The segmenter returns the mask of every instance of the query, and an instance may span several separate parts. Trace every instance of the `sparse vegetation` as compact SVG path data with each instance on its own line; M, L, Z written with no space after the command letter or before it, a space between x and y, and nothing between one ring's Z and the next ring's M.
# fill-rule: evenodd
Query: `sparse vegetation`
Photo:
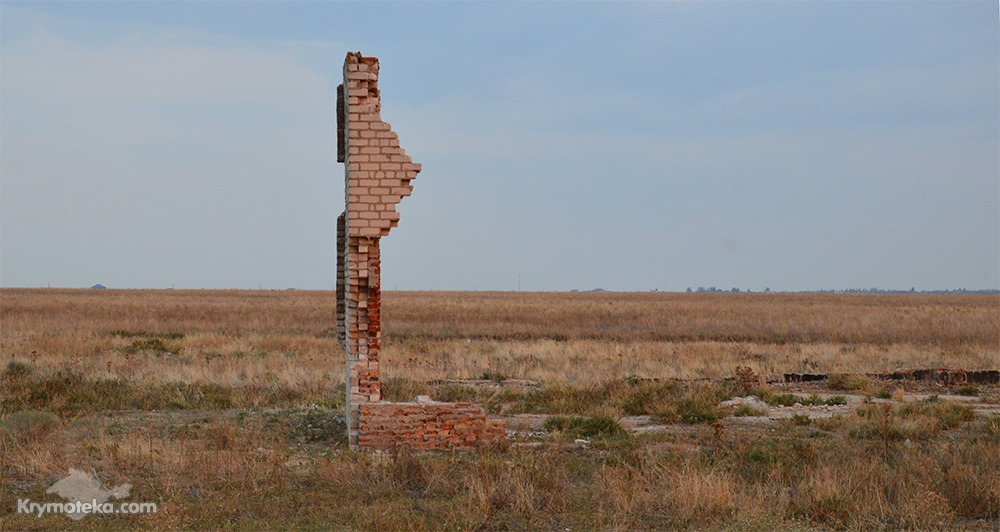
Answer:
M35 442L39 441L57 429L62 423L59 417L50 412L33 410L20 410L4 418L0 426L4 435L9 436L13 441L30 442Z
M956 392L957 394L967 396L977 396L980 394L980 390L974 386L963 386L958 388Z
M95 471L106 484L133 483L132 501L158 501L161 512L151 515L86 517L73 528L237 529L249 522L261 529L499 530L504 529L929 529L991 528L1000 518L1000 396L997 385L951 386L906 381L892 385L861 375L908 367L995 368L1000 342L1000 297L964 295L642 294L384 293L383 393L388 400L408 401L417 395L479 403L514 426L531 422L504 447L454 454L367 453L348 450L344 433L341 355L332 329L333 296L320 292L65 291L0 289L0 351L5 358L0 375L0 519L5 529L60 529L72 525L63 518L14 515L15 499L54 500L44 491L70 467ZM764 385L764 375L794 371L841 373L825 383L795 388ZM769 421L762 406L720 407L719 402L752 394L784 415ZM515 386L509 379L531 379L538 384Z
M744 404L736 406L730 414L734 417L761 416L765 415L769 412L765 409L764 409Z
M568 438L587 438L624 436L628 434L617 420L607 415L594 415L596 416L584 417L574 416L570 417L554 416L548 418L543 425L546 430L560 432Z
M806 406L833 406L846 404L846 398L839 395L822 398L814 394L808 396L804 396L792 394L784 394L772 395L766 394L763 398L770 405L791 407L795 405Z
M872 389L873 384L871 379L863 375L847 373L834 373L829 376L829 387L834 390L855 391L867 392Z
M11 360L8 364L0 377L7 379L13 380L26 377L30 375L32 371L32 367L27 363L17 360Z

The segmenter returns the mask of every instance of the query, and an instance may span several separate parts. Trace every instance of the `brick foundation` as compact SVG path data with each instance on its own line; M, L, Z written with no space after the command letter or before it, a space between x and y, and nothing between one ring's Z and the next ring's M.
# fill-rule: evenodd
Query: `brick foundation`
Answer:
M411 403L399 403L379 402L360 405L360 426L359 445L365 448L385 449L400 446L419 451L468 448L504 440L504 423L488 421L483 409L470 403L454 403L424 402L419 400Z
M352 447L380 447L404 445L418 449L442 449L468 446L504 439L503 426L488 423L482 409L467 403L382 403L379 361L381 332L380 311L380 239L398 224L397 204L413 190L410 183L422 169L404 151L390 125L382 120L378 85L379 63L376 58L348 52L343 67L344 83L337 88L338 162L345 162L345 211L337 220L337 336L346 356L345 372L348 438Z

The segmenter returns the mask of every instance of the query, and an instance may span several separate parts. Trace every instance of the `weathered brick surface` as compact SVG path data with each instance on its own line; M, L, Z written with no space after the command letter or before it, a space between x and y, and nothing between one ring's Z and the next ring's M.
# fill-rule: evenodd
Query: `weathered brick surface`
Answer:
M403 444L418 449L439 449L469 446L504 438L503 426L488 423L482 410L470 404L421 403L416 408L408 403L381 403L379 356L381 333L380 310L380 241L400 220L395 206L412 191L411 182L422 169L401 148L398 137L381 117L380 93L378 87L379 64L376 58L348 52L343 69L344 83L337 89L338 161L345 163L345 211L337 220L337 338L346 355L347 424L351 446L380 447Z
M360 428L359 445L366 448L390 448L400 446L422 451L467 448L503 441L505 428L503 422L490 422L481 408L470 403L398 403L380 402L360 405Z

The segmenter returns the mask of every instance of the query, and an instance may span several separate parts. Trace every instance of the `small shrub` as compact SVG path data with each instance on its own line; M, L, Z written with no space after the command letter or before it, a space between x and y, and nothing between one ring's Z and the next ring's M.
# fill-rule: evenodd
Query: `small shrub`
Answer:
M969 406L945 401L929 402L909 403L899 408L899 415L904 418L922 415L931 417L940 422L943 427L949 429L956 428L964 422L974 419L975 415L975 411Z
M31 365L25 362L16 359L10 361L7 365L2 375L4 377L13 379L27 377L32 373L33 369Z
M765 483L773 481L777 473L784 479L801 478L808 467L819 460L816 444L797 438L764 438L759 440L743 440L732 447L734 463L742 478L749 481Z
M1000 414L994 414L994 415L984 418L979 426L979 431L988 436L996 437L1000 437Z
M625 430L617 420L609 416L603 415L596 415L584 419L584 421L580 426L580 434L585 437L614 436L619 436L625 434Z
M828 383L830 388L835 390L854 391L863 391L870 390L873 384L870 378L866 376L855 374L835 373L829 375Z
M876 398L888 400L892 398L892 393L885 389L880 389L875 395Z
M903 441L908 437L898 424L898 417L891 404L882 404L868 404L858 407L855 412L859 422L849 430L849 436L855 439L868 440L874 440L886 442L895 441Z
M767 401L770 404L774 406L785 406L787 407L792 406L797 403L801 405L802 398L792 394L779 394L770 397Z
M824 399L815 394L805 397L792 394L779 394L768 398L767 402L772 405L779 406L792 406L797 404L804 406L822 406L826 405L830 406L843 405L847 404L847 399L843 396L838 395L829 397Z
M9 434L14 438L24 441L37 442L44 438L62 425L60 418L51 412L35 410L21 410L10 415L0 424L5 432Z
M207 383L198 386L200 392L198 408L225 409L234 407L233 392L233 388L219 384L213 383Z
M387 378L382 380L381 387L383 400L393 402L405 402L412 401L417 395L425 395L428 393L426 384L407 379L399 378Z
M941 492L947 497L951 507L957 515L967 518L978 519L990 519L995 520L1000 511L1000 491L996 487L996 479L982 474L974 464L956 463L951 465L943 475Z
M486 391L476 387L459 384L449 384L433 390L430 395L436 400L446 402L481 402L480 397L481 392ZM413 400L415 394L405 401Z
M957 392L959 395L966 396L979 396L980 391L977 387L973 386L963 386L958 389Z
M571 416L573 417L555 416L549 417L544 423L543 427L550 432L555 431L563 433L569 438L586 438L622 436L628 434L618 421L608 415L594 415L596 416L585 417Z
M645 415L652 414L667 404L676 402L680 394L676 383L668 382L642 385L630 385L619 403L622 411L627 415Z
M277 414L273 422L277 424L288 424L290 428L289 435L290 439L311 443L320 442L330 442L346 444L346 426L343 411L314 406L301 409L294 409Z
M749 366L738 366L735 371L736 375L737 383L741 392L740 395L747 395L762 382L758 374Z
M161 357L163 354L174 355L180 355L182 349L180 346L168 345L162 338L158 337L147 338L146 336L133 340L131 344L124 349L124 354L129 355L144 352L149 352Z
M18 381L6 380L2 386L5 392L9 389L11 393L0 394L0 409L6 411L29 410L49 410L61 416L66 417L77 414L108 409L116 410L129 408L129 385L121 379L102 379L93 381L86 379L78 372L71 369L63 369L43 377L37 376Z
M771 391L765 387L757 387L752 390L750 395L751 395L765 402L769 402L772 395Z
M382 473L384 482L389 486L396 489L419 493L426 491L428 487L430 470L427 464L418 455L411 452L405 447L392 449L388 463L384 465Z
M862 440L895 441L903 441L906 437L902 430L897 426L889 424L880 424L866 423L851 429L848 434L852 438Z
M741 404L734 408L731 415L734 417L762 416L767 415L768 411L762 408L758 408L745 404Z
M730 518L738 508L738 483L729 472L712 470L705 471L688 465L670 473L662 496L677 520L674 528L702 528L697 525L709 520Z
M548 431L565 431L570 428L574 420L583 419L578 417L552 416L544 420L543 428Z
M233 388L217 384L194 385L182 382L171 381L162 384L161 386L149 389L143 399L147 408L163 408L172 410L203 409L213 408L218 409L232 408L234 404ZM257 389L249 387L245 390L249 393Z
M822 467L811 472L801 483L798 487L792 508L797 513L816 523L837 528L843 528L850 516L854 503L847 493L846 481L836 469L829 467Z
M716 409L688 408L681 411L680 416L681 421L688 424L709 423L714 423L721 417Z
M790 418L790 423L797 426L806 426L812 424L812 419L808 415L802 414L795 414Z
M903 527L912 530L920 530L932 528L945 528L945 523L954 516L950 508L948 499L936 491L924 489L907 497L900 504L899 511Z
M953 429L965 422L974 419L975 413L969 406L946 402L920 402L906 404L899 407L889 404L867 404L860 407L855 411L859 421L849 432L850 436L857 439L888 441L919 440L926 440L934 438L943 430Z
M813 420L808 414L795 414L790 417L781 419L778 420L779 425L785 429L790 429L796 427L801 427L808 426L813 424Z
M662 421L673 422L679 421L692 424L703 423L713 423L725 416L725 412L717 404L728 397L730 391L721 387L705 384L696 384L687 387L682 397L672 404L667 405L653 415Z
M828 418L818 418L813 421L817 428L822 430L834 432L843 428L845 424L845 416L835 415Z
M575 422L578 422L584 418L579 417L551 416L545 420L542 426L547 431L552 432L556 431L563 432L569 430Z
M506 380L507 380L507 376L500 372L493 372L487 371L482 374L481 379L484 380L493 381L499 384Z
M564 384L550 384L530 391L523 396L521 401L513 405L509 411L511 413L546 413L566 415L575 414L582 414L590 412L597 406L606 405L611 391L609 386L595 386L576 387Z

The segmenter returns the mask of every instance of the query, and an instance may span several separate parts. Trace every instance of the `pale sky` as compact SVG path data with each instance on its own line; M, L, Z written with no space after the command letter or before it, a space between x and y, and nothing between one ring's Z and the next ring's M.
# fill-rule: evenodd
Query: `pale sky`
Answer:
M760 290L1000 288L1000 19L997 2L459 2L367 3L316 2L0 2L0 286L151 288L334 288L336 219L343 208L343 165L336 162L335 92L347 50L380 57L382 113L422 171L399 207L401 222L382 242L383 289L522 290L681 290L698 286Z

